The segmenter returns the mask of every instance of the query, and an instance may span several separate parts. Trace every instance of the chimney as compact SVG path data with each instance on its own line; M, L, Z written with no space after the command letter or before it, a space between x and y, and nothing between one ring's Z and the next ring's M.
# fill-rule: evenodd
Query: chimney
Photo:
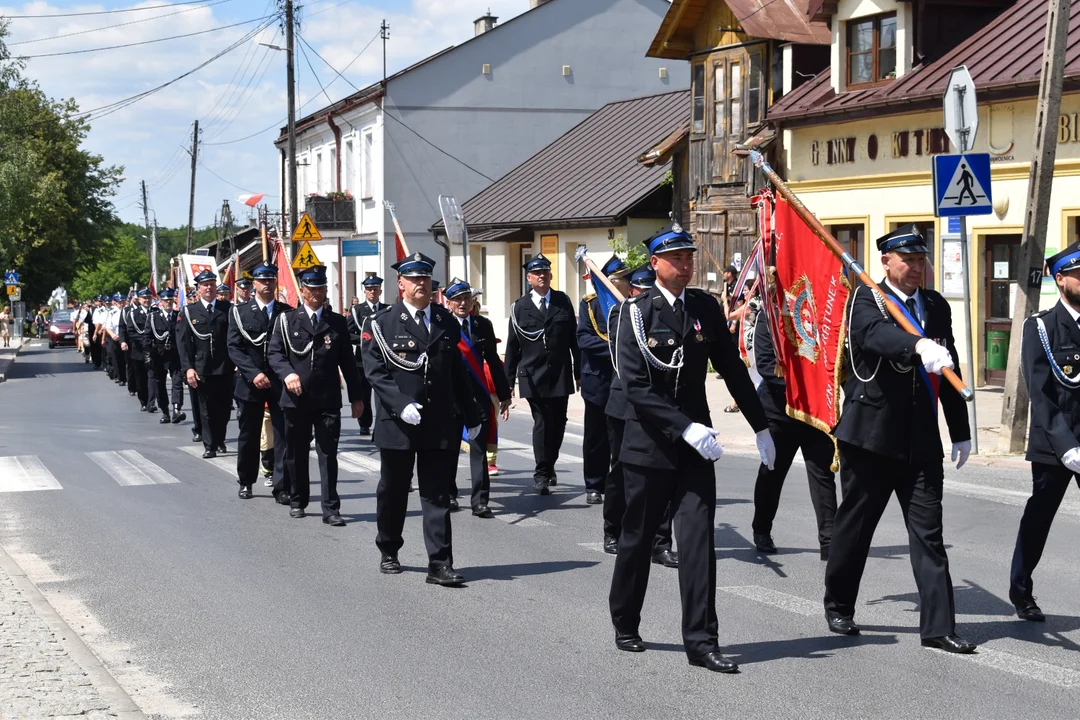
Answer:
M474 36L478 36L492 30L497 22L498 18L492 15L489 8L488 13L474 21Z

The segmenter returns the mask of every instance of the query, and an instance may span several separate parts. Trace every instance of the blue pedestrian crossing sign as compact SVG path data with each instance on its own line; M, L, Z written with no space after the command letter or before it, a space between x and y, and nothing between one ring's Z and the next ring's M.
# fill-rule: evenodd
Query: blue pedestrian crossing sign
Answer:
M940 155L933 158L933 182L935 197L935 216L940 217L951 217L992 214L993 210L992 203L990 162L989 153L969 153L968 154Z
M5 274L5 285L19 285L19 277L17 272L9 270Z

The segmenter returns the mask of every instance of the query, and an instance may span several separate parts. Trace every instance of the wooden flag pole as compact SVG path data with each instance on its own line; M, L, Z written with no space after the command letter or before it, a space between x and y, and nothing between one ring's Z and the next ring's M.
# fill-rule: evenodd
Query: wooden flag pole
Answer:
M626 298L621 293L587 255L584 246L578 248L575 259L579 262L583 262L590 273L590 277L596 279L597 277L621 304Z
M748 154L751 162L766 175L779 193L791 206L812 231L843 264L848 269L857 275L860 281L880 296L886 310L902 329L913 335L921 335L897 306L886 300L885 294L877 284L862 267L838 242L812 213L805 206L771 167L762 154L755 150L749 150ZM974 394L951 368L944 368L941 375L958 391L965 401L974 401ZM747 152L739 150L739 154Z
M390 213L396 233L396 238L399 238L405 255L407 256L411 254L407 242L406 238L402 230L397 217L394 203L388 200L383 203Z

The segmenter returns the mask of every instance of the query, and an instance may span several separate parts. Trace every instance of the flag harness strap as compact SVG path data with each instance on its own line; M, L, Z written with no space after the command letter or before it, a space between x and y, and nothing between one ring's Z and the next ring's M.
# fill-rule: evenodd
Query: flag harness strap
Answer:
M543 339L546 347L546 337L544 327L536 331L526 331L521 328L517 319L515 310L517 301L511 304L510 313L510 321L515 333L527 341L534 342Z
M879 356L874 370L868 378L864 378L859 375L853 355L852 356L852 372L858 380L864 383L872 382L876 377L881 365L882 357ZM884 318L889 319L888 313L885 307L885 301L875 292L871 291L872 295L879 310ZM903 374L913 371L913 366L902 365L890 360L890 364L896 372ZM855 348L851 336L851 326L850 317L847 326L847 343L849 348ZM853 312L858 290L862 288L861 284L853 290L851 306Z
M422 352L417 361L411 361L400 357L389 349L382 333L379 323L373 319L371 324L372 326L372 335L380 350L387 362L404 371L409 372L418 372L423 368L425 383L426 381L429 360L427 351Z
M211 357L214 357L214 344L211 330L205 333L201 333L195 329L191 319L189 309L190 305L184 307L184 315L191 331L196 338L202 340L209 340L210 345Z
M1041 317L1036 317L1036 321L1039 338L1042 345L1055 378L1061 385L1069 389L1075 389L1080 387L1080 376L1073 378L1068 377L1052 356L1052 352L1044 322Z
M630 317L633 331L640 351L649 366L662 371L672 371L676 372L675 391L677 395L679 383L679 376L684 363L684 347L680 345L674 352L670 363L666 363L655 356L648 347L646 339L643 319L641 311L637 304L632 304L630 310Z

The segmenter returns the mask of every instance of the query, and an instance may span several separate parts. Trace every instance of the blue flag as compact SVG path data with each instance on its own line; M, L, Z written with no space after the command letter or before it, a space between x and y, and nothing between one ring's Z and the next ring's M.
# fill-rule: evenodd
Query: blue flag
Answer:
M617 305L618 301L609 288L601 281L597 278L593 278L593 287L597 297L602 316L606 320L611 309Z

